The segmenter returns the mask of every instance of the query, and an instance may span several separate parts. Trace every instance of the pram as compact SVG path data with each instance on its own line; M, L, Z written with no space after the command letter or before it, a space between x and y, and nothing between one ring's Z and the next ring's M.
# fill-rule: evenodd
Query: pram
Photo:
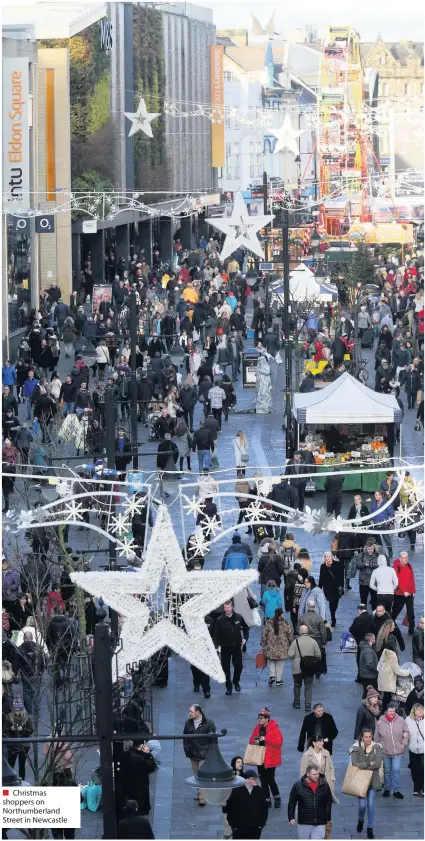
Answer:
M374 332L373 328L366 328L363 332L361 339L361 347L364 348L369 348L369 349L373 348L374 342Z
M403 677L397 676L396 689L395 693L393 693L393 700L397 700L400 705L404 706L405 703L409 694L414 687L414 678L421 675L421 671L420 667L412 662L406 662L400 667L404 670L408 670L410 674L408 677Z
M149 441L159 440L159 434L157 428L157 422L161 415L162 405L157 402L151 402L149 406L148 414L149 436Z

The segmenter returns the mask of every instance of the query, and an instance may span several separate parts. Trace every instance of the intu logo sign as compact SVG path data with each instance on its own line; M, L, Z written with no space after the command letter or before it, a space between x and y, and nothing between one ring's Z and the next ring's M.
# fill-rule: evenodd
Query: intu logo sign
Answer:
M100 45L102 50L111 50L113 45L112 30L113 27L111 22L107 19L102 19L100 22Z

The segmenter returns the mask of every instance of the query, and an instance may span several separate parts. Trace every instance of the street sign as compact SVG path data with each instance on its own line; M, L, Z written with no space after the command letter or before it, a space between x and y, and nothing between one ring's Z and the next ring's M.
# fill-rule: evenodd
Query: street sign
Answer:
M130 484L130 490L134 493L136 493L142 489L143 484L144 480L144 476L143 472L139 471L129 471L128 475L128 479Z
M95 219L91 219L89 220L84 220L82 223L82 232L85 233L96 233L97 231L97 220Z

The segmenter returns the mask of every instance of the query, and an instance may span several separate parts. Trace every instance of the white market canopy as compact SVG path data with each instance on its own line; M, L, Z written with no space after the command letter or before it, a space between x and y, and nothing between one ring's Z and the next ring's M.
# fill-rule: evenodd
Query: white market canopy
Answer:
M394 395L377 393L366 386L346 372L335 381L319 391L308 393L295 393L293 403L293 414L298 423L325 424L345 423L349 424L368 423L400 423L402 419L402 413Z
M294 301L331 301L337 299L337 287L332 284L327 276L317 279L312 271L304 263L300 263L295 269L290 272L289 282L291 299ZM283 295L283 288L282 279L280 278L270 284L270 289L279 295Z

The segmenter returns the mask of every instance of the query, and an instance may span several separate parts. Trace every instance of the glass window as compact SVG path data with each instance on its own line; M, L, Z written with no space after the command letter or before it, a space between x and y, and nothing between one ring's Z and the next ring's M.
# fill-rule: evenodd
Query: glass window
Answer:
M30 291L31 277L31 256L30 219L25 220L12 216L7 216L7 223L8 232L7 237L8 283L8 306L9 332L12 333L26 326L30 308L31 295ZM17 226L18 221L21 227L25 221L26 225L19 230Z
M404 93L405 95L409 95L410 93L410 86L407 82L404 86Z

